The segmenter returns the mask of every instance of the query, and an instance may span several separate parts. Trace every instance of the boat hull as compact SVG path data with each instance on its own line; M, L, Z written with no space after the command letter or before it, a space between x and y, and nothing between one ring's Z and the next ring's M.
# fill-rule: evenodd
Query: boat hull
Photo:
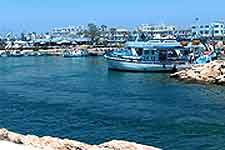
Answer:
M108 67L109 70L125 71L134 72L174 72L178 70L179 70L190 67L188 66L190 65L184 65L186 64L181 65L169 64L153 64L137 62L131 62L123 61L119 60L107 59Z

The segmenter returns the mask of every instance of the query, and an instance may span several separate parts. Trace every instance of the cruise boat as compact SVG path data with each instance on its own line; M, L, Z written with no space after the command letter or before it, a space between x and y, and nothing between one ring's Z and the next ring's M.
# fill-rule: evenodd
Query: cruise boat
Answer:
M181 44L175 40L166 40L162 42L159 40L151 40L153 41L143 42L136 41L132 42L127 42L126 44L126 48L117 50L106 54L104 57L106 58L108 64L108 68L111 70L127 71L142 72L170 72L190 67L189 58L189 50L191 50L184 47Z

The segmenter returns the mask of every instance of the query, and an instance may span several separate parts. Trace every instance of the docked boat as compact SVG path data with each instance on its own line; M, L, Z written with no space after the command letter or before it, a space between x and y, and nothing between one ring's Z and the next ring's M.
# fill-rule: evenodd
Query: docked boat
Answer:
M27 56L42 56L41 52L37 51L26 51L22 53L24 54L22 55Z
M136 41L134 42L130 42L126 43L126 47L125 49L121 49L108 53L104 56L107 60L108 64L108 68L112 70L128 71L141 72L169 72L179 70L181 69L190 67L189 58L189 50L184 47L179 43L174 40L167 40L162 42L157 40L153 40L155 41L141 42Z
M0 56L2 57L6 57L10 56L10 52L8 51L5 51L1 52Z
M63 56L66 57L80 57L87 56L88 55L87 51L83 50L66 50L63 52Z
M12 57L20 57L24 56L22 52L19 50L15 50L11 51L9 56Z

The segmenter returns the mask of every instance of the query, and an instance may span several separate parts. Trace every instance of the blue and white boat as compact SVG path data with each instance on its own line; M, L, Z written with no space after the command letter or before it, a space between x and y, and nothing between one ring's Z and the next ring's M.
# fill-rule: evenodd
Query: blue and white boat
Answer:
M157 40L153 40L155 41L141 42L136 41L134 42L130 42L126 43L126 48L117 50L109 53L104 56L107 60L108 64L108 68L112 70L126 71L143 72L169 72L179 70L181 69L190 67L189 58L188 53L189 55L189 49L184 48L180 43L174 40L166 40L162 42Z

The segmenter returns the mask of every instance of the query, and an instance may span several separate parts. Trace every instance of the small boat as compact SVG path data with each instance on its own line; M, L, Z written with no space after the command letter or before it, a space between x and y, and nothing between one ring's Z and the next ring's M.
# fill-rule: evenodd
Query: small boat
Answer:
M10 56L10 52L8 51L3 51L0 55L2 57L6 57Z
M25 57L26 56L42 56L41 52L37 51L28 51L23 53Z
M170 72L190 67L189 58L188 53L189 55L189 50L184 47L179 43L173 40L174 41L169 40L169 41L160 42L162 41L137 42L139 41L133 42L128 42L125 49L121 49L108 53L104 56L106 59L108 63L108 68L112 70L126 71L143 72Z
M9 56L12 57L20 57L24 56L22 52L19 50L13 50L15 51L11 51Z
M87 51L83 50L66 50L63 52L63 56L66 57L83 57L88 55Z

